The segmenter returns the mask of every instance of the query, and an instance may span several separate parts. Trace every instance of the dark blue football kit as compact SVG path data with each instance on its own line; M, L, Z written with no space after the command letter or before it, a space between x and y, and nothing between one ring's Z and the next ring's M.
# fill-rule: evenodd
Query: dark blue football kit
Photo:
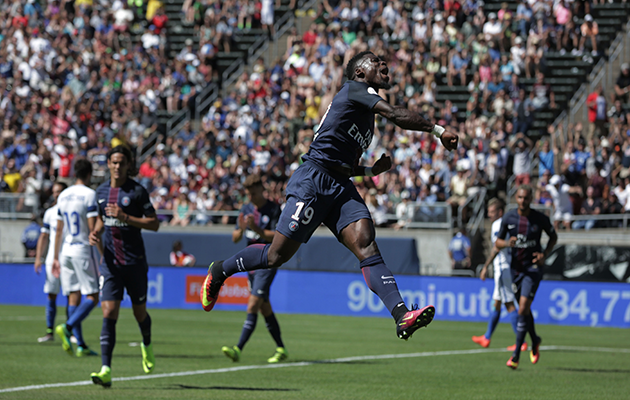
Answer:
M125 287L133 304L141 304L146 302L148 279L148 269L141 229L127 224L113 217L106 216L105 209L108 203L117 204L125 214L139 218L155 214L155 210L150 202L148 193L140 184L130 178L120 187L111 187L109 181L102 184L96 189L96 195L99 214L104 223L104 232L102 237L104 252L103 256L104 261L99 268L102 276L101 295L102 300L122 300Z

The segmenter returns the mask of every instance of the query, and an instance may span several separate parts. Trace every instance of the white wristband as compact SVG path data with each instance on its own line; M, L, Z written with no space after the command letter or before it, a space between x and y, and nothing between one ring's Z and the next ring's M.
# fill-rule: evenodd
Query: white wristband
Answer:
M372 170L372 167L366 167L365 170L364 175L370 177L374 177L375 175Z
M445 128L439 125L435 124L431 133L438 138L440 138L445 131Z

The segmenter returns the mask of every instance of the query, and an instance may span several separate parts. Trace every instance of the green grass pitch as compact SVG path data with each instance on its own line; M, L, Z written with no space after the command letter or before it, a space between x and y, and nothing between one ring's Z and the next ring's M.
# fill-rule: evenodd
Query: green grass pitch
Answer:
M262 317L238 364L221 354L220 346L237 344L245 312L170 310L151 310L156 367L153 374L145 375L141 367L140 336L139 329L129 309L123 309L117 325L117 339L112 368L114 383L109 390L89 383L89 374L100 369L100 357L73 358L62 351L58 338L52 343L36 343L45 328L44 307L0 306L0 399L271 399L275 400L292 399L502 399L627 399L630 392L630 337L629 330L542 325L537 327L544 344L539 364L531 365L528 353L522 355L519 370L513 371L504 366L510 354L504 348L515 341L509 324L500 324L489 348L484 350L470 340L471 336L483 334L487 324L435 320L427 329L420 329L407 343L396 338L393 321L389 319L279 314L278 318L289 357L285 363L271 367L265 362L274 352L275 347ZM100 354L99 336L102 318L100 309L95 309L84 323L83 330L87 343ZM60 306L57 314L62 316L66 309Z

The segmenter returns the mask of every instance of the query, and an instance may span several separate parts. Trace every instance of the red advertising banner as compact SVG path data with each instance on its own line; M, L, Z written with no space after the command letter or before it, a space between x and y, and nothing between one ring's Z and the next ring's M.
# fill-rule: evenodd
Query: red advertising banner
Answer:
M247 277L230 277L225 282L221 289L217 304L225 304L238 305L247 304L249 296L248 281ZM202 275L186 275L186 303L200 303L200 292L206 276Z

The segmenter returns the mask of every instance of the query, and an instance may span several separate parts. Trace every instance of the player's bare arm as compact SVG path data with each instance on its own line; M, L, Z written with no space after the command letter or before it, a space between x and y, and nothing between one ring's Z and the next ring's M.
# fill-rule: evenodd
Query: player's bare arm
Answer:
M392 161L390 156L383 154L374 164L372 167L358 166L354 168L353 173L354 176L375 176L387 171L392 168Z
M378 102L374 107L375 112L391 121L398 126L404 129L418 131L430 132L436 134L440 139L445 148L452 151L457 148L459 138L457 134L444 130L444 128L431 123L418 114L407 109L401 106L393 106L383 100Z
M135 217L125 213L123 211L116 203L108 203L105 209L106 215L117 219L128 224L137 228L150 230L154 231L158 231L159 227L159 222L156 214L139 217Z
M480 272L480 278L483 282L484 281L487 275L487 271L488 267L493 261L499 253L500 251L496 246L493 246L492 251L490 255L486 261Z
M55 278L59 278L60 274L60 267L59 256L60 250L62 243L62 236L63 232L64 224L63 220L57 220L57 227L55 243L54 250L54 255L52 267L52 273Z
M497 238L495 245L498 249L501 249L509 247L514 247L516 244L517 238L515 237L510 237L509 240L501 239L502 238Z
M555 246L557 242L558 237L555 230L551 230L551 231L546 233L549 235L549 240L545 249L543 252L538 252L533 254L534 256L532 262L538 265L542 265L547 257L548 257Z
M49 235L48 233L41 233L38 239L36 249L36 253L34 265L35 272L40 275L42 265L41 260L44 248L48 245Z

